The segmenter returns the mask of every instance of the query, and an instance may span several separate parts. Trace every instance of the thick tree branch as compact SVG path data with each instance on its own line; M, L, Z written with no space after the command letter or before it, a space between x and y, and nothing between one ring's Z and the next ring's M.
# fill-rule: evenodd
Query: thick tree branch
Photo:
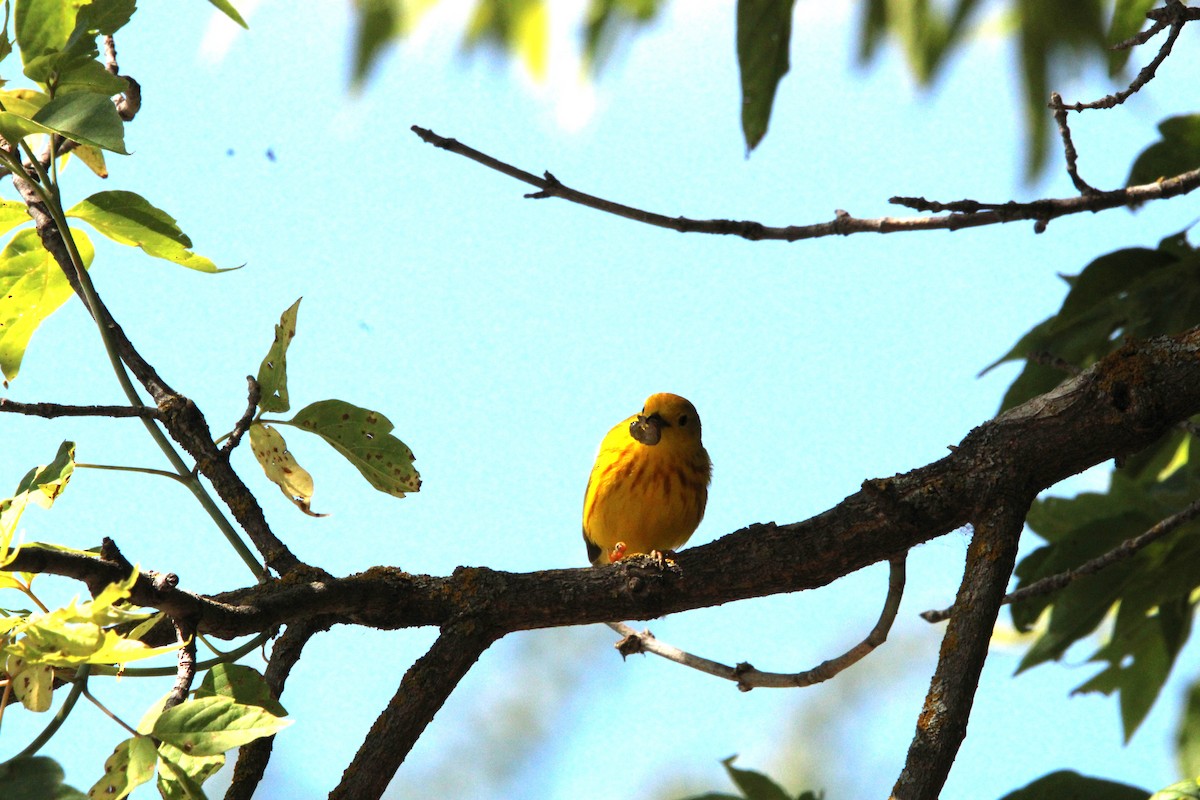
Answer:
M988 498L995 505L984 512L976 523L954 612L942 641L938 662L904 767L892 791L892 800L937 800L966 733L967 724L999 607L1015 562L1016 552L1026 513L1034 495L1028 491L1018 495L1002 484L1001 495ZM1007 484L1019 483L1020 476L1013 475Z
M667 216L610 201L566 186L548 172L541 178L463 144L418 126L411 129L423 140L439 148L461 155L540 189L525 196L536 199L556 197L639 222L676 231L738 236L752 241L773 240L791 241L859 233L888 233L922 230L954 230L1020 221L1034 221L1039 233L1051 219L1078 213L1137 206L1152 200L1164 199L1188 193L1200 187L1200 168L1148 184L1066 198L1037 200L1030 202L983 203L972 200L960 200L946 203L911 197L891 197L889 202L922 211L949 212L938 216L858 218L839 210L831 222L775 227L756 222L714 219L706 220Z
M414 663L404 676L395 694L384 711L380 714L338 785L329 795L330 800L374 800L380 797L422 732L466 673L496 638L488 629L469 619L462 619L445 628L428 652Z
M274 644L264 675L267 685L275 699L280 699L291 670L297 662L307 642L316 634L330 628L331 620L310 619L288 627ZM275 735L252 741L239 749L233 777L224 800L250 800L262 779L272 752Z
M660 641L648 629L640 632L623 623L609 623L609 627L624 637L614 645L623 656L639 653L651 653L671 661L735 683L740 691L748 691L754 688L789 688L810 686L830 679L860 660L885 641L898 612L905 584L906 556L901 556L890 561L888 592L878 620L866 638L846 652L811 669L796 673L780 673L760 671L747 662L742 662L733 667L695 655Z
M897 557L914 546L961 527L975 517L980 497L993 496L996 473L1021 483L1011 491L1034 493L1100 462L1134 453L1200 410L1200 331L1200 327L1181 335L1128 344L1049 393L1033 399L976 428L945 458L900 476L863 482L863 488L835 507L807 521L784 525L755 525L676 555L678 570L663 570L644 558L632 558L607 567L519 573L463 567L446 577L411 574L395 568L380 567L337 580L314 570L281 582L249 587L206 598L174 588L158 589L143 576L133 588L132 602L195 617L198 632L230 638L305 619L328 616L342 622L386 629L420 626L443 626L467 612L497 635L524 629L641 619L748 598L816 588L868 565ZM47 572L82 579L94 591L128 574L118 566L99 559L27 547L4 570Z

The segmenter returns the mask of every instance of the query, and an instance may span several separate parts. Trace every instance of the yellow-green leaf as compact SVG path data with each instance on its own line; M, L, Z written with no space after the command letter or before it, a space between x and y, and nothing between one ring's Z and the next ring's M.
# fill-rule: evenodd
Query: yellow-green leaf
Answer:
M24 707L33 712L45 712L51 707L54 674L51 665L32 663L15 654L8 657L6 665L6 671L10 677L12 687L15 694Z
M72 153L89 168L93 173L102 178L107 178L109 174L102 149L89 145L81 145L68 154L68 158Z
M157 754L153 740L145 736L137 736L125 740L118 744L114 751L104 763L104 774L89 791L89 797L121 800L125 797L136 787L151 780L154 776Z
M261 397L258 405L264 412L281 413L290 410L286 371L286 351L296 333L298 310L302 297L282 313L279 323L275 327L274 340L258 371L257 380L261 390Z
M72 295L72 290L57 262L42 245L34 229L18 231L0 253L0 369L6 382L15 378L34 330ZM91 265L94 253L90 240L80 231L72 231L85 268Z
M310 505L314 490L314 484L310 473L300 466L287 448L286 442L280 433L270 426L260 423L253 423L249 429L251 449L267 477L280 488L284 495L305 513L311 516L326 516L312 511Z
M5 200L0 200L0 234L6 233L10 230L31 220L27 210L25 204L19 201Z
M192 241L178 226L174 218L133 192L123 191L104 191L92 195L68 210L66 215L86 221L102 234L119 243L140 248L149 255L167 260L197 271L212 273L227 271L220 269L210 260L191 251Z
M402 441L391 435L393 424L382 414L338 400L326 400L311 404L300 411L287 423L316 434L323 438L353 464L375 489L402 498L406 493L419 491L421 483L419 474L412 464L414 457L412 452Z

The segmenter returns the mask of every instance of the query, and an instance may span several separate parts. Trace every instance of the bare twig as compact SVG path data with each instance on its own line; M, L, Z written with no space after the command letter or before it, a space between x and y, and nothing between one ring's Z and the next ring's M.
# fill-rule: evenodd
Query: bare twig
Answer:
M178 619L172 619L172 623L181 646L177 653L178 663L176 677L176 682L166 699L163 706L164 711L182 703L186 698L194 678L196 666L196 650L195 629L191 623Z
M1129 538L1110 550L1072 569L1046 577L1006 594L1002 602L1008 604L1021 601L1030 597L1046 595L1058 591L1079 578L1098 572L1111 565L1129 558L1150 544L1200 516L1200 499L1178 512L1160 521L1139 535ZM943 621L952 615L954 608L924 611L920 615L923 619L932 623Z
M418 738L464 675L497 637L474 620L460 622L444 628L430 650L407 671L390 703L377 719L337 786L329 795L330 800L378 800Z
M1078 155L1073 143L1067 119L1067 111L1063 103L1061 95L1057 92L1052 92L1049 107L1053 110L1055 119L1058 126L1064 149L1067 172L1077 190L1084 196L1095 194L1097 190L1085 181L1078 173L1077 161Z
M810 686L828 680L860 660L885 641L897 614L904 589L906 555L890 560L889 583L884 606L877 622L865 639L848 651L809 670L797 673L776 673L757 670L745 661L733 667L692 654L660 641L648 630L639 632L624 623L607 623L613 630L625 637L614 645L622 655L649 652L671 661L735 683L740 691L748 691L754 688L782 688Z
M973 535L953 615L943 638L938 661L903 769L892 791L892 800L937 800L966 733L967 723L1005 586L1012 572L1024 519L1033 494L1015 496L997 495L988 500L994 506L975 522Z
M105 57L105 67L108 72L113 75L119 75L119 70L115 45L115 40L111 34L103 36L103 46Z
M1033 363L1051 367L1072 376L1078 376L1082 371L1079 367L1052 353L1045 351L1032 352L1028 356L1028 360Z
M1146 17L1155 20L1154 24L1146 31L1115 45L1113 49L1125 49L1144 43L1166 27L1171 27L1167 38L1156 55L1138 74L1127 88L1094 101L1086 103L1076 103L1063 108L1077 112L1087 109L1108 109L1122 103L1148 83L1155 77L1157 69L1169 55L1179 34L1186 22L1200 20L1200 8L1188 7L1177 0L1167 0L1165 6L1148 12Z
M256 409L261 398L261 389L256 379L252 376L247 376L248 388L248 405L242 416L235 425L228 439L222 447L221 452L227 457L237 446L253 420Z
M705 220L667 216L617 203L570 188L548 173L542 179L450 138L442 137L424 128L413 126L412 130L427 143L468 158L540 189L526 196L532 198L558 197L592 208L646 224L678 231L737 236L750 240L773 240L792 241L859 233L889 233L923 230L954 230L1020 221L1035 221L1035 231L1042 232L1050 220L1072 214L1135 206L1188 193L1200 187L1200 168L1153 183L1067 198L1037 200L1030 202L983 203L972 200L941 202L911 197L892 197L889 202L929 211L950 211L940 216L857 218L839 211L832 221L814 224L773 227L755 221Z
M157 408L147 407L92 405L67 405L51 403L26 403L0 398L0 412L10 412L46 418L94 416L117 418L131 418L156 419L160 416Z

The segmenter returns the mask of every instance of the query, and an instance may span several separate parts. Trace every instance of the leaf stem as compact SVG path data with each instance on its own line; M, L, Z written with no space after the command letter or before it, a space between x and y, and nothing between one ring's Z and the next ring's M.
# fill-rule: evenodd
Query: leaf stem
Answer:
M77 468L117 471L134 472L165 477L186 485L189 483L188 478L173 472L151 468L114 465L95 464L75 462L74 466Z

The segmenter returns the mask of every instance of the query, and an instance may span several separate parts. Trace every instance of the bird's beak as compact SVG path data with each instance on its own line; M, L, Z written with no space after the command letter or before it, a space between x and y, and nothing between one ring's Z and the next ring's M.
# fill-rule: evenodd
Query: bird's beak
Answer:
M630 434L636 441L649 446L655 445L660 441L662 428L668 424L657 412L649 416L639 415L630 425Z

